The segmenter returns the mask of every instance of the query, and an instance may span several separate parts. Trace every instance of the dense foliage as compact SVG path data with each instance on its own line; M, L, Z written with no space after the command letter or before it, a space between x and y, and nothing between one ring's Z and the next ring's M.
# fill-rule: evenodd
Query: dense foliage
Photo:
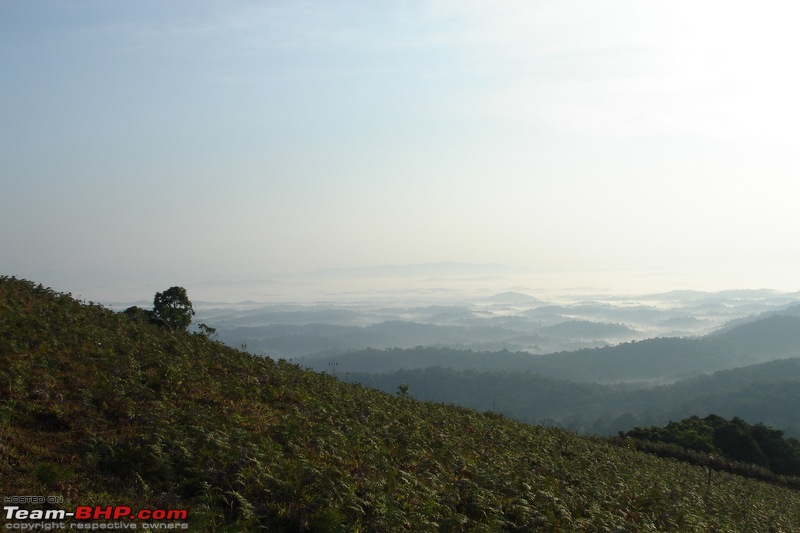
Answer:
M800 441L793 438L784 438L784 432L761 424L750 424L737 417L729 420L713 414L703 418L695 416L660 427L635 428L621 436L644 440L674 444L686 449L723 457L733 461L746 462L767 468L777 474L796 476L800 476Z
M178 286L174 286L162 292L157 292L154 297L153 313L158 317L169 327L177 329L184 329L188 328L195 313L191 302L188 297L186 289Z
M800 530L800 493L726 473L709 474L706 469L663 459L556 429L529 426L494 415L382 393L305 370L286 362L252 356L188 331L159 327L15 278L0 278L0 491L4 494L63 494L66 507L118 504L162 508L188 507L192 531L787 531Z
M147 310L134 306L125 309L124 313L132 319L146 321L152 324L160 325L175 329L187 329L190 324L195 313L191 302L188 297L186 289L182 287L174 286L164 291L155 293L153 310ZM201 323L201 329L205 331L208 327Z
M729 417L737 416L781 428L790 436L800 437L800 358L790 358L719 372L656 387L646 384L603 385L594 383L579 383L544 376L527 371L479 371L437 367L401 370L389 373L367 373L347 372L337 365L337 375L346 380L358 382L391 393L400 382L409 385L410 395L419 400L453 403L479 410L493 410L520 421L553 425L588 434L615 435L619 430L627 431L636 426L661 425L696 414L703 416L714 413Z

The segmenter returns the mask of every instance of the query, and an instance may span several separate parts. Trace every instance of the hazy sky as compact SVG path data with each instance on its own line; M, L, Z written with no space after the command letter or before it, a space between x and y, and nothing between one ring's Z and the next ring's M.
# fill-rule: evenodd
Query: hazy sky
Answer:
M319 269L450 261L501 264L532 271L574 273L576 285L592 271L626 272L608 282L620 288L643 272L676 273L684 287L703 288L710 279L732 287L800 289L800 179L799 31L800 8L796 2L488 1L122 1L92 0L48 2L0 0L0 272L54 284L81 286L218 280L277 279L290 273Z

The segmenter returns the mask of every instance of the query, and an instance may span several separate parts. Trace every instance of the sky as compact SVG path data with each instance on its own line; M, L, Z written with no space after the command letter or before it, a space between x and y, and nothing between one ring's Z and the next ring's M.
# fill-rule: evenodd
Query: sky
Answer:
M0 272L101 299L127 298L141 288L167 283L202 288L262 280L290 280L321 270L435 263L497 265L530 275L529 288L555 289L591 285L614 291L745 288L800 289L799 128L800 71L796 67L800 6L794 2L561 0L497 1L210 1L0 0Z

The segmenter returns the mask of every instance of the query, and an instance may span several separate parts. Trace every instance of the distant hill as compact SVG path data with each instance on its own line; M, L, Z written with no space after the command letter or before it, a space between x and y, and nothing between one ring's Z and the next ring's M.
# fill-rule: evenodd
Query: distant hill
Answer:
M279 354L284 357L310 356L314 358L330 353L339 353L357 350L367 346L378 348L388 348L393 347L410 348L422 345L443 345L467 346L495 342L500 345L511 343L527 344L529 337L507 328L482 325L473 327L443 324L428 324L409 321L391 320L365 326L347 326L328 324L278 324L265 326L237 327L220 332L220 340L232 346L240 345L240 339L249 339L246 344L250 350L267 354Z
M478 351L422 346L408 349L364 350L314 359L304 358L301 362L323 372L329 363L335 362L343 372L390 372L403 369L442 367L460 370L503 371L526 371L560 379L584 382L609 383L620 381L654 380L679 377L681 373L690 375L738 365L740 359L707 347L697 339L653 339L607 347L544 355L533 355L527 352L491 351Z
M697 338L657 338L605 347L544 355L534 355L524 352L481 352L421 346L406 350L366 350L334 355L313 361L305 360L312 367L322 371L331 362L337 362L342 372L390 372L402 369L424 368L437 366L461 370L472 369L486 371L526 371L560 379L583 382L610 383L625 381L645 381L670 380L758 363L780 358L800 356L800 317L771 316L757 321L741 325L723 333ZM594 328L605 331L607 327L616 332L623 331L615 325L568 324L566 329Z
M604 339L611 339L621 337L627 337L638 332L620 324L605 323L580 320L571 320L542 328L539 332L545 335L553 335L571 338Z
M496 294L486 299L486 301L495 303L518 304L534 304L542 302L538 298L522 293L512 291Z
M746 385L753 382L764 384L773 384L788 381L800 381L800 357L780 359L763 363L719 371L709 375L700 376L680 381L669 386L676 389L687 388L704 388L708 391Z
M612 434L641 425L658 425L695 415L717 414L729 417L739 416L753 422L768 424L786 431L791 436L800 438L800 358L791 358L718 372L657 387L616 386L574 382L535 374L528 371L491 371L457 370L450 368L405 369L389 373L345 373L337 369L344 380L357 382L386 391L392 391L401 383L408 384L413 397L423 400L457 404L479 410L492 410L522 421L548 423L587 433Z
M234 347L246 346L253 353L288 358L329 356L334 354L368 349L403 348L431 346L478 351L524 351L536 354L561 353L657 337L686 337L707 334L727 323L727 329L770 316L779 306L781 312L790 314L793 308L782 303L792 301L792 296L775 296L765 300L741 301L708 294L697 300L646 305L639 301L583 301L555 304L538 301L520 292L510 291L483 298L455 303L426 305L365 302L344 305L322 302L310 304L275 303L254 309L198 308L198 320L215 323L220 340ZM741 364L758 362L757 358L745 358Z
M65 496L58 508L73 510L79 505L125 505L135 509L187 509L189 529L199 531L712 531L800 530L800 493L718 471L710 483L707 469L669 461L558 430L524 425L493 414L421 402L352 385L290 364L237 351L200 335L153 325L140 317L85 304L26 281L1 277L0 288L0 492L7 495L44 494ZM40 504L24 504L29 511Z
M642 298L651 299L676 300L699 299L705 300L710 299L753 299L774 297L777 293L773 290L767 289L733 289L714 292L710 292L691 290L674 290L662 293L656 293L644 296Z
M800 403L800 358L791 358L717 372L713 374L680 381L670 386L657 388L647 393L651 397L638 400L660 407L651 411L661 415L650 420L660 424L672 419L676 420L694 414L702 415L714 413L728 417L739 416L749 421L764 423L787 431L790 435L800 438L800 413L797 408ZM651 423L645 417L642 423Z
M763 359L773 355L793 355L800 356L800 316L780 315L772 315L758 320L742 324L730 329L709 336L710 341L741 353L750 352Z
M620 393L614 388L603 385L566 381L527 372L456 370L450 368L434 367L423 369L405 369L390 373L350 373L345 375L337 368L338 374L345 381L356 382L385 391L394 391L399 384L408 384L411 395L417 399L458 405L482 411L494 411L515 419L535 423L565 424L567 419L576 413L581 412L592 420L610 412L624 412L619 403Z
M696 328L699 324L703 324L704 321L695 317L687 316L681 316L679 317L674 317L661 321L658 325L680 328Z

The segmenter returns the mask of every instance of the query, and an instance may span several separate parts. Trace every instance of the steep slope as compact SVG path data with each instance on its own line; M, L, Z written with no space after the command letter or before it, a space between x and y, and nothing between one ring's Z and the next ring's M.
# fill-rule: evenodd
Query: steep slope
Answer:
M62 506L123 504L135 507L186 508L194 531L611 531L615 530L706 531L800 530L800 493L717 472L711 480L704 469L667 461L556 430L519 424L491 415L388 395L308 371L289 364L236 351L198 335L164 329L12 278L0 278L0 491L4 494L61 494L67 498Z

